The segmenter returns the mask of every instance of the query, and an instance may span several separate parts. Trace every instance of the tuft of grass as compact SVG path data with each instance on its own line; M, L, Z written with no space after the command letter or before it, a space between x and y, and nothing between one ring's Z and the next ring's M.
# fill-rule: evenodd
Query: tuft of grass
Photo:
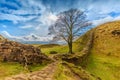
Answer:
M60 63L58 66L58 67L55 73L54 74L54 78L53 76L54 80L78 80L81 79L77 76L79 75L77 75L72 71L71 70L71 69L67 67ZM73 67L73 66L72 65L72 67Z
M49 53L52 51L54 51L58 53L59 54L60 53L64 53L68 52L68 47L65 45L60 45L62 46L57 46L51 47L41 48L41 51L47 55L51 55Z
M18 74L24 72L26 72L22 66L20 64L16 63L5 62L4 64L4 62L0 62L0 79L5 77L8 76Z
M23 73L28 73L28 72L21 64L13 62L0 62L0 80L3 80L4 77L8 77L9 76L18 74ZM36 71L41 69L47 65L43 65L37 64L39 65L33 65L29 66L29 70L32 71Z
M58 64L57 67L58 67L55 73L54 74L54 78L53 76L54 80L68 80L65 74L64 73L64 67L60 64Z
M96 77L92 75L81 67L79 66L77 66L71 63L65 62L63 62L64 65L68 67L70 68L68 69L71 69L73 73L74 73L80 77L81 79L86 80L96 80Z
M43 69L46 65L47 67L47 64L37 64L33 65L29 65L28 67L30 72L31 70L32 72L35 71Z

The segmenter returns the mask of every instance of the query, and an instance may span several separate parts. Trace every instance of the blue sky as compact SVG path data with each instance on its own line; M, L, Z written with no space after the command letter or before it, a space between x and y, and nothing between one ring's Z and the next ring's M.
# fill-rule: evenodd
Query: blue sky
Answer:
M49 26L56 21L57 17L55 16L60 12L67 10L71 8L77 8L83 11L85 11L86 16L87 14L87 19L91 21L93 24L93 26L96 26L103 23L116 20L120 20L120 0L0 0L0 33L8 36L9 37L16 37L27 36L33 34L37 35L38 36L47 36L48 30L48 26Z

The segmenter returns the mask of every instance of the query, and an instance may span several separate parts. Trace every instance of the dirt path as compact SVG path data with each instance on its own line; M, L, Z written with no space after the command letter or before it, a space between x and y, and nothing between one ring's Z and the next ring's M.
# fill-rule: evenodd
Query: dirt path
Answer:
M71 72L72 76L73 74L74 80L82 80L80 76L73 71L68 65L63 65ZM73 80L73 79L72 78L72 80Z
M55 62L48 65L48 66L41 70L40 71L36 71L31 73L25 74L21 74L10 77L5 78L4 80L53 80L53 77L54 73L56 70L58 62Z

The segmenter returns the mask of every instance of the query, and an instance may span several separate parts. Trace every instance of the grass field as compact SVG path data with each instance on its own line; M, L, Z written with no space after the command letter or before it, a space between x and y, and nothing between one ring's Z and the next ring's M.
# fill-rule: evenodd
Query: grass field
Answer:
M68 48L67 44L63 45L53 44L42 44L44 45L39 44L35 44L32 46L38 47L42 50L41 51L47 55L51 55L49 53L52 51L54 51L58 53L58 54L67 53L68 53ZM86 44L89 39L89 35L87 34L90 32L88 32L82 36L75 41L73 43L73 52L76 53L80 53L80 51L84 48Z

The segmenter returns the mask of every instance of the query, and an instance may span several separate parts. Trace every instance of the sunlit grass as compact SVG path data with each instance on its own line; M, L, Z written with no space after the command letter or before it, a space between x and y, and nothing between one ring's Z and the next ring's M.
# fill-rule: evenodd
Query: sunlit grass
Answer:
M55 73L54 74L54 78L53 76L54 80L68 80L67 77L64 72L64 67L60 64L56 66L59 67L57 69Z
M25 69L21 64L13 62L0 62L0 80L4 78L5 77L18 74L22 73L26 73L29 71ZM29 66L29 70L32 71L40 70L41 69L47 65L42 65L38 64L40 65L33 65Z
M90 72L92 74L96 76L101 78L101 80L119 80L120 78L120 53L119 55L120 51L120 36L118 35L113 35L111 32L115 30L120 30L120 21L116 21L114 22L106 23L97 27L95 33L93 47L91 51L91 55L89 56L89 60L86 70Z
M96 76L97 77L99 77L103 80L119 80L120 78L120 74L119 76L120 72L120 59L112 56L110 57L111 56L106 56L102 54L100 55L93 54L89 57L89 59L90 57L89 62L86 69L88 71L92 74Z
M47 54L45 55L51 55L49 53L52 51L54 51L58 53L58 54L67 53L68 53L68 49L69 51L68 46L67 44L61 45L49 44L45 45L47 44L43 45L39 45L40 44L36 45L33 45L38 47L39 46L39 47L43 53ZM90 32L87 32L87 33L80 37L80 38L73 42L73 53L80 53L80 51L84 48L86 44L89 39L89 35L87 34Z
M48 47L44 48L41 48L41 51L46 54L49 55L50 52L53 51L57 52L58 53L67 53L68 51L68 47L66 45L62 45L60 46L50 47L46 48Z
M16 63L8 63L4 62L6 63L0 62L0 79L6 76L8 76L16 74L23 72L26 72L22 66L20 64Z

